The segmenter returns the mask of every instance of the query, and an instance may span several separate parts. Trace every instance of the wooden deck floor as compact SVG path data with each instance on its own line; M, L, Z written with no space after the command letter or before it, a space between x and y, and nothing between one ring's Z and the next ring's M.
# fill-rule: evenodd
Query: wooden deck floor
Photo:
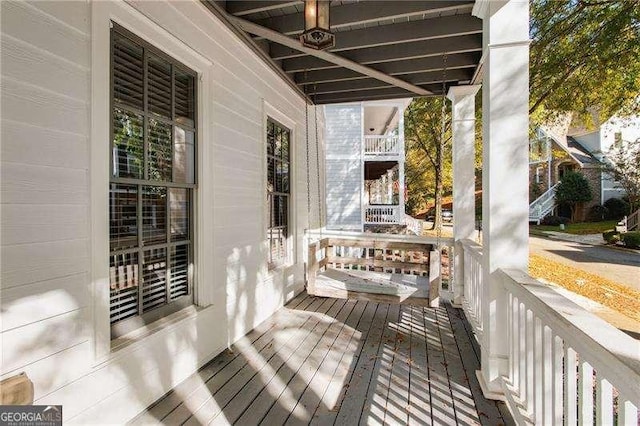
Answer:
M474 373L478 366L478 350L469 337L469 329L461 311L448 306L435 309L313 297L302 294L234 346L218 356L199 371L155 403L134 420L133 424L202 424L275 425L292 424L345 425L368 424L490 425L513 424L504 404L484 400Z

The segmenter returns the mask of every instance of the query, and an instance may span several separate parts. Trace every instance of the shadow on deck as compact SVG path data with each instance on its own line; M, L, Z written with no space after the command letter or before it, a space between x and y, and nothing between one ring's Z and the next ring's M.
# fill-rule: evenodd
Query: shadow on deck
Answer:
M447 306L436 309L314 297L301 294L265 322L152 405L134 420L133 424L228 424L251 425L311 424L334 425L377 424L490 425L513 424L505 405L484 399L474 373L479 367L479 352L461 310Z

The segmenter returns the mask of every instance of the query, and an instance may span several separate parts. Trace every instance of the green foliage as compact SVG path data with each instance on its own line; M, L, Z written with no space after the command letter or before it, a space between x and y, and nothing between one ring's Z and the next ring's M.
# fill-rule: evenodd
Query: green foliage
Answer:
M591 222L596 222L604 220L608 218L609 210L605 207L601 205L596 205L591 207L587 216L587 220Z
M581 203L591 201L592 197L592 192L588 181L580 172L567 171L556 188L555 197L557 203L563 205L569 206L571 210L572 220L575 220L576 206Z
M610 198L603 204L607 211L606 219L613 220L621 220L624 216L629 214L630 210L630 206L629 203L622 199L618 198Z
M547 216L541 221L541 225L550 226L558 226L562 224L565 225L569 223L570 223L570 219L565 217L550 215L552 216Z
M607 244L614 244L620 241L620 233L614 230L609 230L602 233L603 238Z
M629 248L640 249L640 232L628 232L626 233L620 234L620 237L625 246Z
M636 97L640 91L640 2L629 0L531 0L530 31L532 40L530 67L530 111L548 119L549 111L556 113L577 112L585 125L593 124L594 114L603 120L619 112L631 114L640 110Z

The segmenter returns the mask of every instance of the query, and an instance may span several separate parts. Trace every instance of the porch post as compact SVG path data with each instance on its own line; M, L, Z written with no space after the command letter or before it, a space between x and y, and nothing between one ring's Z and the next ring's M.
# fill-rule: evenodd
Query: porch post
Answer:
M453 172L453 232L455 244L454 265L454 286L453 303L458 306L462 305L463 289L463 260L464 256L461 241L465 239L473 239L475 231L475 96L479 89L480 85L470 85L468 86L454 86L449 89L448 97L452 102Z
M507 302L504 290L497 273L498 268L515 268L527 271L528 263L528 130L529 75L528 71L529 43L529 9L528 0L477 0L472 13L483 19L484 62L483 67L483 227L483 281L484 285L482 297L483 323L483 334L481 344L481 370L478 375L485 397L503 400L501 377L508 375L508 361Z
M405 211L405 163L404 127L404 110L398 105L397 110L399 115L398 124L398 141L400 150L398 163L399 165L399 173L398 177L399 181L399 208L397 221L398 220L401 225L404 219Z

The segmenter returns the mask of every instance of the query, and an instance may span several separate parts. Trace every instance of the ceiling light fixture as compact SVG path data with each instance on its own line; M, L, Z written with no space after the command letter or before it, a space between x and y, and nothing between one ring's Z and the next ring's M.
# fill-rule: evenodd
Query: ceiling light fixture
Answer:
M335 36L330 30L330 23L329 14L330 0L305 0L304 15L305 30L299 38L303 46L319 50L327 49L335 46Z

